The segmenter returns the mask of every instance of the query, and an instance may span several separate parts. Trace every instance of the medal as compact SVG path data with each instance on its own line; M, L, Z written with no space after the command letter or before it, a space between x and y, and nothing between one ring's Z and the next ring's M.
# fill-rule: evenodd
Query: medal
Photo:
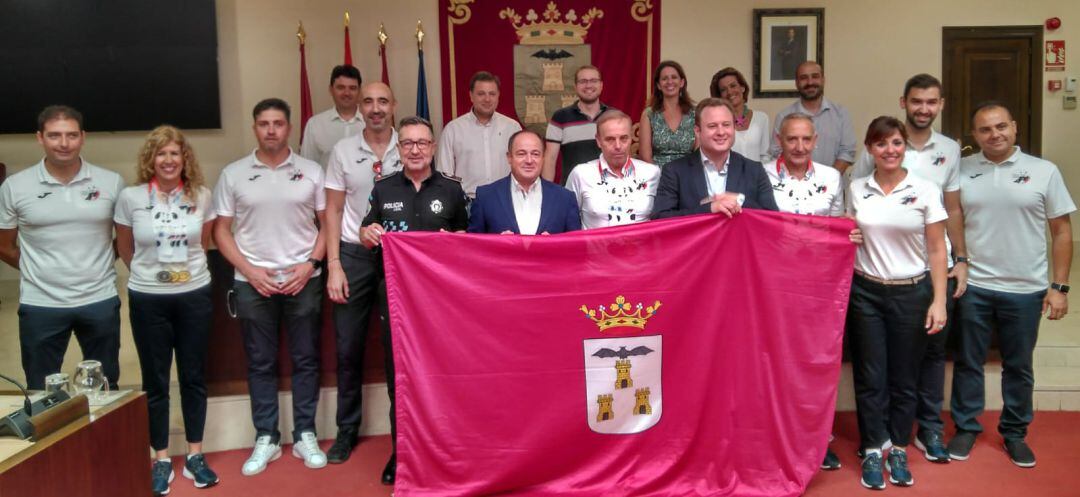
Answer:
M157 281L161 283L168 283L172 281L172 273L168 271L159 271L156 275Z

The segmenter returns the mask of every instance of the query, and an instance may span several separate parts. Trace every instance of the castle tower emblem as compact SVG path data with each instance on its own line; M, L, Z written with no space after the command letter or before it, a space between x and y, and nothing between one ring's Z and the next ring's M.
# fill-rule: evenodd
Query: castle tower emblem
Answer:
M600 337L584 339L586 389L590 429L599 433L618 434L636 433L649 429L658 422L662 414L662 334L645 335L645 329L661 307L659 300L648 306L638 303L633 305L620 294L611 305L593 307L581 306L579 310L596 326L592 333Z

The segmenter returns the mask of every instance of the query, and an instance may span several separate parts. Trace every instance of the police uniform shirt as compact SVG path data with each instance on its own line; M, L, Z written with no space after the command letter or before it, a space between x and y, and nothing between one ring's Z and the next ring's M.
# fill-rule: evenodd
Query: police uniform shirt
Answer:
M326 171L325 188L345 192L340 240L349 243L360 244L359 234L362 221L368 212L370 195L376 179L376 168L380 171L381 176L387 176L402 169L398 146L398 132L393 129L389 143L381 161L366 141L362 133L340 141L335 145Z
M780 212L836 217L844 215L841 174L834 168L822 164L811 162L803 179L797 179L790 175L785 165L781 164L779 160L773 160L763 165L772 185L774 197Z
M647 221L651 215L661 174L660 167L650 163L631 158L623 168L621 178L615 175L602 155L598 159L579 165L572 170L566 188L575 194L581 212L582 228L587 229L623 225Z
M112 221L114 206L124 182L118 174L82 161L79 171L69 183L63 185L48 173L43 161L9 177L0 187L0 229L18 229L17 241L20 249L19 268L21 273L19 303L49 307L74 307L99 302L117 295Z
M170 209L178 221L182 221L185 237L187 261L179 264L161 262L158 255L159 234L155 231L151 213L152 209L149 186L142 184L125 188L119 196L113 220L118 224L131 228L134 241L134 252L130 266L130 275L127 288L138 292L156 294L176 294L196 290L210 283L211 278L208 270L205 249L202 245L202 234L205 224L218 217L214 211L211 191L204 185L194 192L194 199L184 193L175 209Z
M848 198L848 212L853 214L864 238L864 243L859 246L856 254L855 269L871 276L886 279L902 279L915 277L925 273L929 268L925 235L925 226L947 219L947 214L943 205L941 191L932 183L909 173L890 193L885 194L872 175L854 180L850 187Z
M328 164L330 155L334 146L341 140L361 133L366 125L358 108L352 119L344 120L334 107L311 117L305 126L301 148L300 155L319 164L325 168Z
M225 167L220 176L214 192L214 207L217 215L234 218L233 224L235 241L242 255L254 266L280 270L305 262L310 258L318 235L315 219L316 212L325 210L325 196L323 170L318 164L290 152L288 159L277 167L272 168L258 160L255 152ZM236 280L247 281L238 270L235 274ZM321 271L315 270L310 277L317 277Z
M1000 164L994 164L981 153L962 159L960 167L961 185L961 200L965 214L965 232L970 259L969 284L991 290L1014 293L1032 293L1046 289L1048 285L1046 226L1048 220L1072 213L1077 209L1055 164L1024 153L1017 147L1012 155Z
M363 222L364 227L377 222L387 231L396 232L419 231L464 231L469 223L466 208L466 197L459 181L450 178L438 172L434 172L422 182L419 191L415 189L412 181L401 171L376 182L370 198L370 208Z
M496 111L487 123L480 123L474 112L470 111L446 124L439 141L437 157L435 163L436 167L447 174L461 178L463 190L471 197L475 197L476 189L480 186L485 185L506 176L511 171L506 157L509 137L522 128L518 122Z

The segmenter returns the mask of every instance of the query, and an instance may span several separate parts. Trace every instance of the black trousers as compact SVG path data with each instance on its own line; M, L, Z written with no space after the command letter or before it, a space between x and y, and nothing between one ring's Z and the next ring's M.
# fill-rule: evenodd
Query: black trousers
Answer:
M947 316L946 326L939 332L928 337L926 349L919 367L918 391L916 417L920 431L944 432L944 425L941 414L944 401L944 389L946 362L946 348L947 338L957 321L956 304L957 300L952 297L956 289L957 282L955 278L949 278L947 284L946 312Z
M207 408L207 389L205 379L205 371L212 320L212 294L210 284L189 292L171 294L153 294L129 290L129 316L142 374L143 386L148 402L150 440L153 450L168 449L170 399L169 388L172 359L175 351L186 440L190 443L202 442Z
M362 420L362 383L363 363L371 310L375 302L378 285L377 259L368 248L359 245L340 242L340 261L348 283L349 295L345 304L334 304L333 309L337 354L337 375L338 385L336 423L339 428L348 427L358 428Z
M29 390L43 390L45 377L60 370L73 331L82 351L84 359L100 361L111 390L116 390L119 375L120 317L120 299L114 296L98 302L70 308L49 307L21 304L18 309L20 343L22 363Z
M909 445L915 414L919 365L926 346L928 331L924 328L926 313L934 295L929 275L915 285L885 285L854 275L847 318L847 328L850 333L857 415L862 447L866 449L880 448L887 439L899 446Z
M238 316L241 320L248 363L248 377L253 423L258 436L269 435L276 441L281 437L278 428L278 359L280 326L284 323L293 370L291 378L293 399L294 439L299 439L300 432L315 431L315 416L319 394L319 331L318 326L321 309L322 279L313 277L296 296L276 295L264 298L248 283L239 280L234 283Z

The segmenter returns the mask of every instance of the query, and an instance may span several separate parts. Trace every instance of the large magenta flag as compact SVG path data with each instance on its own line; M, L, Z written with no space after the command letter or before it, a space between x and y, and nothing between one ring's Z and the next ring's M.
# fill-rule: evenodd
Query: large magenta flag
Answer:
M397 380L398 456L396 496L473 495L663 496L692 495L792 496L801 494L821 462L830 432L840 368L842 331L855 251L847 236L853 225L849 220L748 211L731 219L706 215L554 236L463 235L443 233L392 233L383 238Z

